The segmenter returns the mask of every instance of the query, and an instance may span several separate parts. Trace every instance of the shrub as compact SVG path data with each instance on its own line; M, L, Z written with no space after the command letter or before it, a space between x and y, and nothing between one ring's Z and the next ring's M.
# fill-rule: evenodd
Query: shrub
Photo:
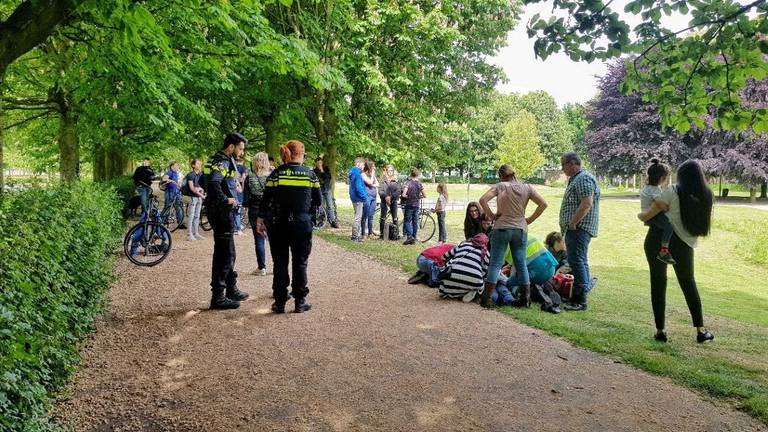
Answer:
M40 430L46 428L46 417L53 399L66 382L78 360L78 341L90 330L111 281L112 260L107 258L118 244L122 230L119 201L112 187L90 183L77 183L4 194L0 197L0 321L0 413L0 430Z
M122 176L101 182L103 184L114 188L120 201L122 204L122 210L124 215L127 214L128 202L136 194L135 189L136 189L131 176Z

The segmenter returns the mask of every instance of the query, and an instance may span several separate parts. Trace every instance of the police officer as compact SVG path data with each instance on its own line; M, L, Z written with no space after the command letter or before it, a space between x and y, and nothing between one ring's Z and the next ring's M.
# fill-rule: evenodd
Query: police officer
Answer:
M205 205L208 219L212 227L214 235L214 249L212 263L212 278L211 282L212 296L210 309L236 309L248 295L237 288L237 274L234 270L235 256L235 247L233 235L234 227L232 216L232 212L236 205L236 191L233 186L238 175L235 160L237 156L243 153L247 139L238 133L232 133L225 136L223 148L212 156L204 169L206 194Z
M266 231L270 240L270 249L274 265L273 282L273 296L275 300L271 310L276 313L284 313L288 295L287 287L290 283L294 300L295 312L300 313L309 310L312 306L305 301L310 289L307 286L307 271L308 259L311 252L313 224L311 222L311 215L322 203L319 181L313 171L303 165L305 154L304 144L299 141L292 140L280 148L280 153L283 164L274 170L267 178L257 221L257 230L263 235ZM293 279L291 283L288 268L290 250L291 256Z

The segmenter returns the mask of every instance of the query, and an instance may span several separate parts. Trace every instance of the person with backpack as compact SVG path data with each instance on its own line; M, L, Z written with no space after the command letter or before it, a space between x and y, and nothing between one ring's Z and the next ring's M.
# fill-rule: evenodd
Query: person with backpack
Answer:
M410 172L410 177L403 188L402 195L404 202L404 233L407 239L402 243L405 245L412 245L416 243L416 237L418 230L420 204L421 199L425 197L423 186L419 180L420 173L418 169L412 168Z
M149 159L146 157L143 161L141 166L137 167L133 175L133 181L136 187L136 194L140 197L141 203L142 213L147 210L148 200L152 192L151 186L155 175Z
M269 161L267 153L263 152L259 152L254 157L252 164L252 170L249 170L246 177L244 187L244 204L248 209L248 218L253 232L258 268L251 274L265 276L266 274L266 259L265 246L266 236L258 231L256 220L257 220L260 206L263 196L268 175L271 173Z
M234 231L233 210L237 204L236 195L236 187L237 171L235 158L243 152L247 139L239 133L231 133L225 137L223 147L211 157L204 169L204 187L206 195L204 203L209 221L213 230L214 238L214 247L212 261L212 275L211 286L212 296L209 309L237 309L240 305L240 301L247 299L249 295L237 289L237 274L234 269L236 255L233 235Z
M162 181L165 186L164 199L164 206L163 211L172 206L174 207L176 218L179 223L178 228L182 229L186 228L184 224L180 222L183 221L183 210L180 199L180 182L179 164L175 161L171 161L169 165L169 170L162 176Z
M203 236L199 234L200 220L202 205L205 195L203 190L200 186L200 180L202 175L201 168L201 161L197 159L193 159L190 164L192 170L185 176L181 191L182 195L189 196L191 200L188 213L189 218L188 225L188 241L204 240Z
M397 180L397 176L393 165L387 165L385 173L380 183L379 194L381 201L380 210L380 239L384 239L387 226L386 222L388 213L391 214L392 222L396 230L398 223L398 207L401 194L401 187ZM399 235L394 235L395 239L399 238Z

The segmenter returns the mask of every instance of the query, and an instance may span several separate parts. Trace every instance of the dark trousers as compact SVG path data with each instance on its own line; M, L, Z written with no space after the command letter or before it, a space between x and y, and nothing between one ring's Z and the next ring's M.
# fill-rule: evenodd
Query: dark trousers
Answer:
M661 245L668 247L674 232L674 230L669 220L664 213L659 213L646 223L647 225L662 230Z
M396 225L398 224L398 200L393 199L389 205L386 204L386 200L382 198L381 200L380 213L380 236L384 236L386 228L387 215L391 214L393 224Z
M233 224L231 218L231 211L207 208L207 215L213 231L214 239L214 247L212 265L212 273L211 288L214 296L221 294L228 288L232 288L236 286L237 278L237 274L234 270L234 266L236 257L235 246L233 235Z
M405 236L409 239L416 238L419 226L419 206L406 206L404 209L404 224L403 224Z
M307 220L273 224L268 225L268 231L270 250L272 256L274 269L272 285L274 300L279 303L286 303L288 296L287 288L290 284L292 288L291 295L297 300L305 298L309 293L307 272L308 262L312 245L312 225L307 214ZM288 268L289 262L289 251L293 278L291 282Z
M574 282L571 301L574 303L587 303L587 293L592 289L590 271L588 261L588 250L592 237L589 233L582 229L578 228L575 230L567 230L565 237L567 259L571 267L574 278Z
M439 235L439 242L443 242L447 241L447 234L445 222L445 211L440 211L436 212L438 225Z
M670 253L674 256L676 263L673 267L679 284L682 290L691 315L694 327L703 327L703 315L701 302L694 276L694 252L692 248L673 234L669 247ZM644 249L650 271L651 293L652 304L656 327L660 330L665 328L665 317L667 274L667 264L656 258L662 242L663 231L659 228L649 227L644 244Z

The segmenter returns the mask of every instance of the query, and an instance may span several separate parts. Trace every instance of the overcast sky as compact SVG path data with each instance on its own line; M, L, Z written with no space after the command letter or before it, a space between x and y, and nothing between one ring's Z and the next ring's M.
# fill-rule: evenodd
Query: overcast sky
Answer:
M536 58L533 49L534 39L529 39L526 33L526 26L530 18L538 12L545 18L551 14L551 2L541 2L527 7L515 30L508 35L508 43L491 62L503 68L508 78L508 82L499 84L496 89L506 93L510 92L525 93L537 90L544 90L553 96L560 106L570 102L585 103L597 94L595 88L597 77L605 74L606 68L604 63L596 61L590 64L583 62L573 62L566 55L561 53L552 55L545 61ZM675 28L683 28L690 17L680 16L663 17L662 22ZM619 0L611 4L615 11L622 12L627 0ZM639 17L621 13L632 27L639 22Z

